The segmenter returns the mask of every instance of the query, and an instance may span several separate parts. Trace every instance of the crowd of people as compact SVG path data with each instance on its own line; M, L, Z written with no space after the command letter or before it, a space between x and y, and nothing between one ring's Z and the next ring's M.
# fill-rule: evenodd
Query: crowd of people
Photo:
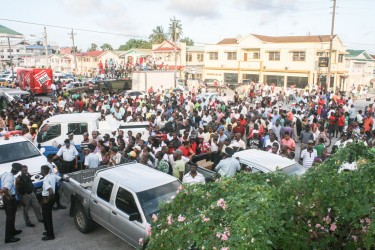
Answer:
M60 144L56 155L48 155L50 171L44 166L43 175L47 176L53 168L55 160L61 159L57 166L59 173L69 173L84 168L111 167L122 163L135 161L174 176L184 183L203 183L207 181L199 171L196 162L204 156L214 164L212 170L223 176L231 177L241 170L238 160L232 157L235 151L250 149L262 150L298 161L306 168L314 167L327 159L339 149L355 141L362 141L371 148L375 148L374 111L374 103L370 101L364 109L356 110L352 99L317 86L298 91L294 88L278 89L273 85L251 82L238 88L233 97L229 97L226 93L220 93L217 98L206 100L198 94L208 90L200 88L177 93L172 90L154 90L150 88L145 96L132 97L114 93L106 94L101 91L69 93L57 93L48 102L31 95L12 100L5 110L0 112L0 135L3 136L7 131L20 130L25 138L34 141L38 130L45 119L58 114L93 112L100 112L102 119L115 119L126 123L141 122L148 122L148 135L146 139L142 133L133 133L130 129L126 134L121 129L100 135L100 131L86 131L77 151L73 133L69 133L65 141ZM37 210L34 196L29 197L31 186L20 188L19 183L30 183L27 166L15 166L11 172L24 171L17 183L17 190L2 188L2 192L12 199L16 192L23 193L27 207L24 211L25 225L34 226L26 215L30 206L34 208L37 219L45 222L46 233L44 240L54 239L51 213L52 206L56 200L58 208L65 208L59 202L59 198L51 195L57 194L54 184L44 191L45 201L43 217ZM10 218L5 242L19 241L13 236L21 232L14 229L14 218ZM330 150L326 143L334 138L338 138ZM8 174L3 181L9 184L15 181ZM13 213L14 207L13 201L7 209ZM46 179L56 183L55 176ZM190 163L190 171L186 171L186 163ZM82 166L78 163L81 154Z
M372 147L374 122L373 117L374 109L372 101L363 110L356 110L352 99L317 86L298 91L292 88L277 90L274 85L251 82L240 87L230 99L226 93L221 93L218 98L207 100L199 96L202 88L192 91L178 92L149 89L147 95L133 97L116 94L105 94L99 91L92 93L78 92L67 95L61 93L45 102L31 95L15 101L0 113L0 130L22 130L25 136L32 141L35 137L37 130L45 119L58 114L89 112L101 112L103 120L109 116L128 123L141 121L149 123L149 138L142 138L142 133L134 134L130 130L126 135L121 129L111 134L100 135L98 130L85 134L84 151L90 161L83 164L111 166L130 160L135 160L166 172L171 172L175 167L175 162L178 153L183 158L192 159L195 155L209 154L215 166L224 155L226 146L238 150L253 148L262 150L300 161L300 155L305 163L321 159L323 153L328 155L334 153L336 146L343 146L347 141L362 140ZM327 138L341 138L330 152L323 148ZM306 160L304 150L311 151L309 144L319 149L314 160ZM302 151L296 156L296 144L299 140ZM168 163L168 168L159 157ZM310 168L310 163L303 165ZM62 154L60 149L58 156Z

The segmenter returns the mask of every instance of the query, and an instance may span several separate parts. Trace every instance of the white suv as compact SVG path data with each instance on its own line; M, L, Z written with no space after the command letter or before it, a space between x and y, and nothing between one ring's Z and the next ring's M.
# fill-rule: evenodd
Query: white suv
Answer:
M12 164L16 162L28 166L28 170L32 177L33 184L37 191L42 188L42 182L40 173L40 169L42 165L48 164L47 159L37 147L30 141L22 136L8 135L13 133L9 132L4 136L0 138L0 176L5 172L10 172ZM3 203L2 196L0 196L0 207L3 207Z

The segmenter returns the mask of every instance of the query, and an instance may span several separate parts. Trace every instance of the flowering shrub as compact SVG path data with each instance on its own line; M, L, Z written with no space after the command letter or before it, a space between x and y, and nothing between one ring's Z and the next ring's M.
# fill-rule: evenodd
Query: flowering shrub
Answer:
M353 144L337 152L331 159L320 165L307 171L303 177L293 177L278 173L261 174L257 173L249 174L239 174L234 178L223 179L218 182L204 185L186 186L179 189L178 193L172 202L163 205L159 216L153 216L151 231L146 249L308 249L355 249L359 248L368 249L374 247L375 229L375 157L363 144ZM357 171L337 173L342 163L346 161L356 161L359 167Z

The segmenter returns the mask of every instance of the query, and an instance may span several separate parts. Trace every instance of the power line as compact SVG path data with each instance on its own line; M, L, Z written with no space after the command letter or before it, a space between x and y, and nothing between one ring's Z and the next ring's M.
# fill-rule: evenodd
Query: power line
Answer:
M102 34L106 34L122 36L129 37L140 38L144 38L148 39L148 37L144 36L137 35L133 35L118 33L103 31L99 31L87 29L77 28L70 27L64 26L55 25L38 23L26 21L16 20L12 19L0 18L0 20L14 22L20 23L33 25L44 26L48 27L66 29L71 30L73 29L79 31L97 33Z

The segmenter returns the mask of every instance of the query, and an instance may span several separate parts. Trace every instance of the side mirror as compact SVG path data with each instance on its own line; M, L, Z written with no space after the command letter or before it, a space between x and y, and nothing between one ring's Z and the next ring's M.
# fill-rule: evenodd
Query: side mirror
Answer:
M45 153L46 149L44 148L40 148L40 152L41 154Z
M141 219L141 217L139 213L132 213L134 214L130 214L129 217L129 221L140 221Z

